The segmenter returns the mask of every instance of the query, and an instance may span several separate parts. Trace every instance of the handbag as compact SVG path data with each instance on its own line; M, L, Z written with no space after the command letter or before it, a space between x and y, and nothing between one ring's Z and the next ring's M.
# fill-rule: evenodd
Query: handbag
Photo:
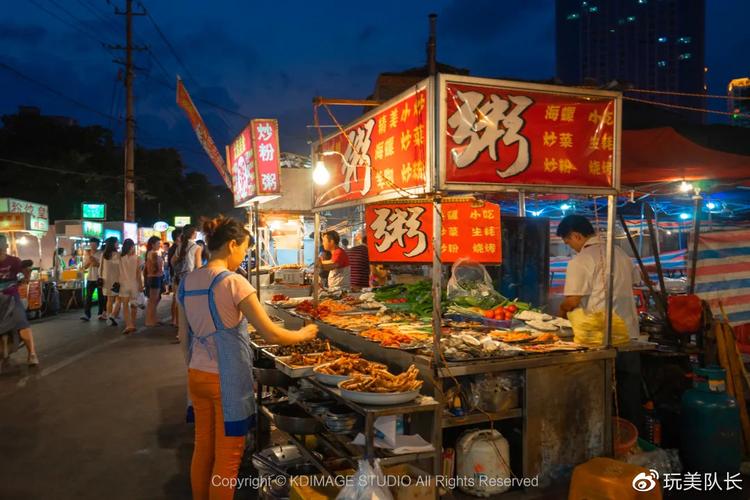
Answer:
M114 282L111 288L111 291L115 293L119 293L120 289L120 285L121 286L119 282Z

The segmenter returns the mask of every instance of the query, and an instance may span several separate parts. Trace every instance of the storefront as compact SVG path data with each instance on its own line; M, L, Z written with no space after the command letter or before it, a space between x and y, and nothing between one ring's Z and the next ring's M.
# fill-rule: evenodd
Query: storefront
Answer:
M613 454L612 396L615 350L611 346L611 272L607 284L606 328L600 332L601 345L583 345L570 341L569 321L541 311L547 303L522 303L516 295L500 296L484 271L512 256L503 255L503 225L498 205L484 199L494 192L516 193L521 208L528 194L550 192L606 199L606 269L611 269L615 204L619 183L620 97L617 93L442 75L416 85L313 146L318 185L314 192L315 249L320 245L321 215L361 205L370 262L414 267L416 277L411 284L392 285L364 294L347 294L345 290L321 290L316 279L312 301L279 298L266 304L292 328L314 320L319 326L324 345L310 345L311 351L255 345L258 355L284 374L283 386L303 377L318 393L301 403L320 439L356 467L356 457L379 458L383 467L410 462L429 476L473 477L482 465L478 449L488 444L502 451L486 460L481 474L500 480L513 477L537 478L537 487L556 487L580 462ZM336 474L336 467L316 457L299 439L293 441L322 474ZM281 428L289 409L267 404L257 395L264 414ZM401 415L405 429L381 440L385 415ZM342 427L364 433L357 447L349 440L328 437ZM345 405L352 414L342 417L326 409L320 399ZM550 272L547 264L524 278L546 283ZM464 259L472 262L467 276L448 266ZM476 494L497 494L510 488L472 488L463 491ZM409 453L397 453L404 440L414 444ZM354 364L346 353L358 353ZM343 353L326 351L327 347L342 349ZM492 431L471 432L478 426ZM521 222L526 210L518 209Z

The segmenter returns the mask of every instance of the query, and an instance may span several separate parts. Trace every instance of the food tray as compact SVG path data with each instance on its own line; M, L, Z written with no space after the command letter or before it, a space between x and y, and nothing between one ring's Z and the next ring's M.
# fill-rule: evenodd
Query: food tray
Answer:
M351 401L363 404L372 405L386 405L401 404L412 401L418 397L420 393L418 390L412 391L388 393L377 393L356 391L352 391L341 388L342 381L338 385L342 397Z
M322 383L329 386L338 386L338 383L349 379L352 375L333 375L319 372L315 369L318 367L314 367L313 372L316 379ZM320 367L324 366L329 363L325 363L317 366Z
M446 319L457 322L478 322L485 326L495 328L511 329L515 326L523 325L525 323L515 320L498 320L475 316L468 316L456 314L450 314L445 316Z
M281 357L275 357L276 367L283 373L290 377L295 378L307 377L308 376L313 375L313 371L314 365L307 366L291 365L287 363L291 358L291 356L285 356ZM317 355L321 353L313 353ZM312 353L307 355L313 355Z

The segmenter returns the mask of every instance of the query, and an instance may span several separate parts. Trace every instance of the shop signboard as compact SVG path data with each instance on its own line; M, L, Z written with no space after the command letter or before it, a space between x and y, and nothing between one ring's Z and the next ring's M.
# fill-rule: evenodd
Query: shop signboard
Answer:
M12 198L0 198L0 213L26 213L32 215L28 222L28 226L22 230L30 230L42 232L46 232L49 227L49 216L48 207L45 205Z
M103 229L103 224L100 222L85 220L82 223L82 236L88 238L93 237L97 238L102 239L104 234Z
M135 242L139 241L138 240L138 227L137 223L125 222L123 224L123 239L130 239Z
M253 149L256 171L257 194L260 196L279 195L281 191L280 170L280 154L278 132L278 122L274 119L255 119L250 122L253 144Z
M167 231L169 227L168 223L164 221L159 221L155 223L154 223L153 227L154 231L156 231L160 233Z
M28 214L20 213L12 213L6 212L4 213L0 213L0 231L3 232L24 231L28 229L28 225L30 217Z
M369 256L371 262L392 262L431 263L433 259L433 205L429 202L395 202L397 203L368 205L365 214ZM502 260L500 213L499 206L488 202L464 199L462 200L447 200L442 203L442 227L441 260L446 263L454 262L463 256L477 262L499 264Z
M119 242L123 242L122 232L118 230L110 229L104 229L104 238L105 240L111 237L115 237Z
M613 192L619 189L619 152L621 96L613 92L445 75L441 77L440 115L440 189L477 191L502 189L565 190L569 192Z
M82 203L82 219L99 220L106 220L106 204L100 203Z
M252 134L252 122L250 122L226 149L227 160L231 173L234 202L234 207L239 207L246 206L257 193L256 177L256 172L253 155Z
M344 206L366 202L372 202L405 197L411 194L422 194L430 189L429 127L431 111L427 80L375 109L344 129L344 133L339 132L313 145L314 162L322 159L331 177L327 185L314 187L314 204L315 208Z
M189 216L176 216L174 219L174 226L178 228L191 224L191 217Z

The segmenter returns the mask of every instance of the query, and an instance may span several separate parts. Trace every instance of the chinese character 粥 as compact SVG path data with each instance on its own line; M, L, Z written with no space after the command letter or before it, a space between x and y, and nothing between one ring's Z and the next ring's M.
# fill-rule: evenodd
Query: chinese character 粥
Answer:
M349 132L348 137L348 144L342 164L342 172L345 176L343 185L344 189L348 194L351 190L351 180L358 181L357 169L360 165L364 167L364 182L361 194L367 194L371 187L371 159L369 155L369 150L371 143L371 134L376 121L372 118L356 129Z
M392 136L387 138L385 142L385 146L384 155L386 158L394 155L395 152L394 147L394 137Z
M262 123L258 124L256 128L257 136L258 140L264 142L270 140L272 136L273 132L272 128L270 123L266 122L267 123Z
M557 121L559 116L560 110L560 106L558 105L548 105L546 108L545 115L545 119L555 121Z
M554 146L557 140L556 132L552 131L545 131L543 135L543 145L547 147L549 147Z
M379 252L387 252L396 242L403 249L406 245L404 238L417 238L417 243L414 249L403 255L408 258L424 253L427 249L427 236L422 229L421 215L425 212L425 208L417 206L405 208L385 208L375 209L376 220L370 225L374 232L374 238L380 242L375 245Z
M259 150L258 154L261 161L273 161L274 159L275 149L271 143L263 143L259 145Z
M277 178L275 173L263 173L261 177L262 186L264 191L276 191L277 187Z
M530 154L528 140L520 132L525 124L521 114L534 102L525 96L514 96L508 95L506 100L492 93L486 101L484 95L478 92L466 92L456 91L456 98L462 102L457 109L448 119L448 125L453 131L452 137L456 144L465 146L453 148L452 152L453 160L457 168L463 168L471 165L483 151L487 150L492 161L498 161L497 142L501 139L505 146L518 145L515 160L506 170L496 170L497 174L503 178L519 174L530 166Z
M561 148L571 148L573 145L573 135L570 133L560 133L559 136L559 144Z
M563 158L559 160L559 172L569 174L573 172L571 171L577 170L577 169L570 160L566 158Z
M557 170L558 166L557 160L553 158L545 158L544 161L544 171L547 172L554 172Z
M411 132L408 130L406 130L401 133L401 149L402 151L406 151L408 150L411 143Z
M576 110L576 106L563 106L561 112L561 116L560 120L566 122L574 122L574 115Z

